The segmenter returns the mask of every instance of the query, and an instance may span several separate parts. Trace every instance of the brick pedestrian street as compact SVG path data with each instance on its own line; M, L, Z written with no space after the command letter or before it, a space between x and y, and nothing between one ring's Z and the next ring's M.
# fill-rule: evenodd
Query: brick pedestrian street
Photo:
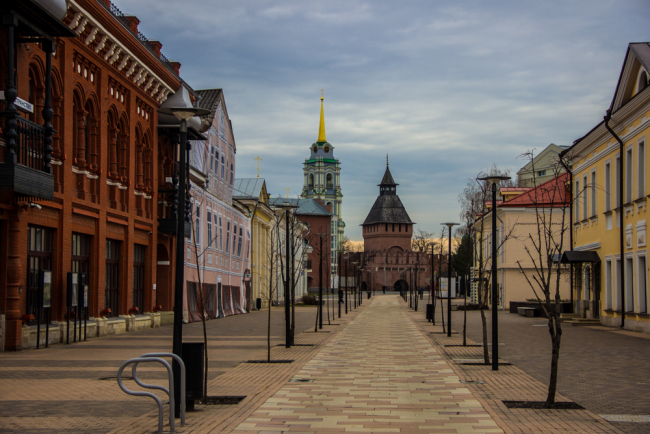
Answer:
M265 359L265 311L209 321L211 363L208 390L210 395L244 395L245 399L236 405L197 405L196 411L187 414L187 424L181 427L178 418L176 431L180 433L273 433L386 432L409 433L620 433L628 424L611 424L588 407L584 410L538 410L506 408L502 400L539 401L545 398L546 383L519 367L520 360L495 372L485 365L463 365L464 360L480 358L480 347L445 347L460 343L460 334L454 334L450 339L424 318L423 308L415 313L397 294L376 295L340 319L325 320L323 330L314 334L315 308L311 306L297 307L297 346L287 349L282 346L283 314L280 308L273 309L272 360L289 359L292 363L242 363L249 359ZM122 361L149 351L168 350L171 345L171 327L167 326L67 346L61 345L45 350L0 354L0 433L154 433L157 427L157 409L151 399L128 396L119 390L115 380L98 380L103 376L114 376ZM143 367L143 380L163 384L164 373L161 369ZM200 324L185 326L186 340L199 340ZM573 400L563 390L557 396L558 401ZM167 405L165 411L165 433L169 431ZM502 363L512 356L516 354L503 352Z

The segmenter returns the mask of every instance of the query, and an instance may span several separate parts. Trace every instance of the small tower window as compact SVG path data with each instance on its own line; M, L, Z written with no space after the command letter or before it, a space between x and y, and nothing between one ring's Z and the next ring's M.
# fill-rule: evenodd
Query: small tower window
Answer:
M314 186L314 176L315 175L311 174L309 176L309 184L308 186L310 190L313 190Z
M327 174L326 181L326 185L328 189L332 189L333 187L333 181L332 176L331 174Z

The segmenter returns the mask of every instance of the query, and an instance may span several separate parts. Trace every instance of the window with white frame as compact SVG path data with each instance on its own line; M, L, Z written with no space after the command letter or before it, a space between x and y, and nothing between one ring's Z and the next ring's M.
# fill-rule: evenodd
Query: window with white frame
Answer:
M580 187L580 181L576 179L575 184L575 188L576 206L574 207L575 221L576 223L580 222L580 212L579 199L581 194Z
M229 251L230 235L230 220L228 220L227 223L226 238L225 242L226 248L226 252L228 255Z
M233 239L232 250L232 254L235 255L236 251L237 232L238 226L236 222L234 222L233 227Z
M637 197L642 199L645 195L645 139L638 142L637 157Z
M634 258L628 255L625 259L625 312L634 312L634 288L635 284L634 279Z
M223 251L223 232L222 217L223 216L219 215L219 250Z
M633 169L633 151L631 147L626 149L625 166L625 177L626 175L625 184L625 203L629 203L632 201Z
M611 164L609 160L605 164L605 178L604 182L605 198L605 210L606 212L611 210Z
M196 203L196 213L195 228L196 244L201 247L201 208L200 203Z
M591 190L590 188L591 194L591 216L595 218L597 211L597 203L596 198L597 200L596 177L596 172L595 170L591 172Z
M237 252L237 256L240 257L241 257L242 246L243 236L243 229L241 225L240 224L239 231L239 235Z
M582 209L583 219L587 219L588 217L588 197L587 184L587 175L583 175L583 182L582 203Z
M207 209L207 245L212 248L214 247L213 241L212 230L212 218L211 209Z
M617 154L615 158L615 176L614 187L615 191L614 192L616 207L618 208L623 204L621 203L622 199L620 193L620 162L621 162L620 158L620 154Z

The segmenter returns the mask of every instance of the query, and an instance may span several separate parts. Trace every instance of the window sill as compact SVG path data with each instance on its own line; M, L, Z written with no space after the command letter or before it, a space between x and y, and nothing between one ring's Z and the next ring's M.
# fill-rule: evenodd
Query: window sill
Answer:
M634 200L634 203L638 204L641 203L645 203L647 199L645 198L647 197L644 196L640 197Z
M608 210L603 213L605 216L609 216L613 214L613 211L612 210Z
M646 313L638 313L635 315L641 318L650 318L650 314Z

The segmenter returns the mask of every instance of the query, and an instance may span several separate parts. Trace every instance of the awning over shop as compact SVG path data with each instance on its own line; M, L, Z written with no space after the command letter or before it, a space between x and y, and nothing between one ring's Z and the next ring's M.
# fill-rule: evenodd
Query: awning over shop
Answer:
M562 256L561 263L584 263L588 262L592 263L596 263L601 261L597 253L593 251L565 251Z

